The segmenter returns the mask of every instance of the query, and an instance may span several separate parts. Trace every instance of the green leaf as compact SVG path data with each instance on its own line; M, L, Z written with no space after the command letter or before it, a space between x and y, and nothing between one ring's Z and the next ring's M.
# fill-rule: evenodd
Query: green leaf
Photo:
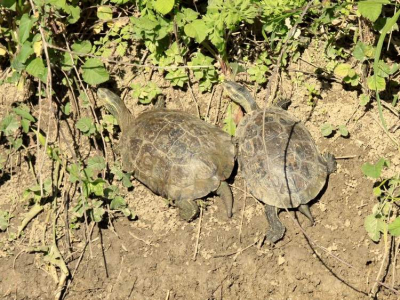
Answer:
M87 54L91 52L92 47L91 42L86 40L87 41L79 41L74 43L71 47L73 51L79 54Z
M65 9L65 10L69 15L67 18L68 23L70 24L74 24L79 20L81 12L81 8L79 6L67 5Z
M386 84L385 79L377 75L376 76L372 75L373 76L368 77L367 81L368 87L371 91L372 90L382 91L386 89Z
M184 30L185 34L190 37L195 39L196 42L199 43L203 42L207 36L209 30L203 20L194 20L192 23L185 25Z
M375 197L379 197L382 193L382 191L380 187L378 187L380 186L376 187L373 189L373 193Z
M383 158L380 158L377 163L373 165L374 164L367 163L363 164L361 168L364 175L368 176L369 177L377 179L378 178L381 176L381 172L384 166L389 166L389 162Z
M12 11L16 11L16 0L4 0L0 2L0 7L2 6L7 8Z
M83 78L85 82L91 85L96 85L105 82L109 80L109 75L107 71L104 67L104 65L99 59L95 58L89 58L82 67L83 73L82 71Z
M27 73L37 78L43 80L41 81L46 81L47 71L47 67L46 69L43 61L42 58L38 57L29 62L26 68Z
M20 20L20 23L18 33L18 39L20 44L22 44L28 39L29 35L34 23L33 19L31 19L28 13L24 13L26 14L23 14Z
M178 69L169 71L169 72L165 77L165 79L170 80L173 85L176 86L183 87L183 86L188 80L189 79L187 74L184 69L180 68Z
M320 129L323 136L327 137L331 135L333 131L333 126L329 123L325 123L321 125Z
M87 168L93 172L97 172L101 171L106 168L106 164L104 158L101 156L94 156L96 157L89 158Z
M359 41L356 45L353 52L353 55L356 59L360 61L364 61L366 58L363 49L363 45L365 45L365 44Z
M370 99L370 97L368 95L364 94L363 93L360 97L360 105L365 106L369 103Z
M377 20L381 13L383 4L388 4L391 2L388 0L369 0L367 1L362 1L358 2L358 10L362 16L368 19L373 22Z
M74 63L73 56L69 53L65 52L62 56L61 62L61 66L62 70L67 71L71 70L73 67Z
M25 119L21 119L21 125L23 129L24 134L25 133L28 133L29 131L30 126L31 122L29 120Z
M199 13L189 8L182 8L182 10L176 14L176 20L177 24L179 27L183 27L184 25L193 21L197 19L199 15Z
M16 58L19 62L24 63L25 63L30 56L34 53L34 51L32 47L31 43L27 42L25 42L22 46Z
M132 96L136 99L138 99L141 103L146 104L148 104L159 95L160 95L162 91L161 90L154 82L148 82L147 84L143 85L139 83L135 84L132 84Z
M92 182L88 182L89 194L93 193L97 196L100 197L104 196L104 186L106 182L103 179L99 178Z
M50 4L56 6L56 7L64 10L66 6L66 0L48 0L44 1L48 4Z
M116 49L116 54L117 52L118 56L124 56L128 47L128 46L126 42L123 42L119 43Z
M22 138L17 138L17 139L13 141L12 145L15 150L17 150L21 147L23 143Z
M25 108L17 107L18 108L13 108L13 111L18 115L25 119L30 120L28 121L34 122L36 121L34 117L30 114L29 110L26 106Z
M0 210L0 231L4 231L6 230L8 226L8 222L10 218L9 213L5 211Z
M67 102L64 106L61 107L62 110L65 115L69 116L71 112L71 102Z
M90 102L88 97L86 93L82 91L81 91L79 95L78 99L81 100L82 104L83 107L88 108L90 106Z
M123 185L127 188L129 188L133 186L131 181L130 179L131 173L124 173L119 167L115 166L114 165L111 169L111 173L115 175L117 179L118 180L122 180Z
M158 12L164 15L169 13L173 8L175 3L175 0L154 0L153 5L154 9Z
M93 171L89 168L85 168L84 170L83 168L83 173L85 178L88 179L93 178L94 176L94 175Z
M398 63L394 63L391 68L390 71L390 75L392 75L398 71L399 69L399 65Z
M335 68L334 73L336 75L341 77L345 77L349 75L350 70L352 69L350 65L345 63L341 63Z
M357 60L362 61L373 57L374 55L374 48L371 46L366 44L359 41L356 45L353 52L353 55Z
M231 62L233 63L229 63L229 65L232 71L232 75L235 76L237 76L235 75L241 72L245 72L246 70L244 66L243 65L236 62Z
M113 12L111 7L107 6L98 6L97 11L97 17L101 20L106 20L104 21L111 20L112 20L113 16Z
M247 71L247 72L250 76L250 79L256 81L257 83L262 84L266 82L267 80L267 78L266 74L269 69L266 65L257 65L250 67Z
M46 138L40 131L38 132L37 130L33 129L34 132L37 136L39 143L43 146L45 146L46 142Z
M0 125L0 130L3 131L6 136L8 136L13 135L16 130L18 129L20 124L19 123L17 119L12 115L7 115L2 121Z
M93 208L92 212L93 218L94 221L98 223L101 222L105 213L105 212L104 208L100 207L101 208Z
M400 217L397 217L395 220L388 225L388 230L391 235L396 236L400 236Z
M76 123L76 127L82 132L86 135L90 135L96 132L96 128L92 119L88 117L83 117Z
M376 75L380 77L385 78L389 77L390 74L391 76L391 69L389 65L384 62L385 61L380 60L378 64L376 72L377 72Z
M111 201L110 205L110 209L113 210L121 210L127 207L127 204L123 197L119 196L117 196Z
M380 234L381 230L383 227L383 222L380 218L376 218L376 216L372 214L367 216L364 221L364 226L369 236L374 242L378 242L380 238Z
M338 128L339 132L343 137L347 137L349 134L348 130L346 126L347 125L339 125Z
M68 167L69 177L69 181L73 183L79 181L80 175L80 169L78 164L71 164L69 168Z
M235 136L236 130L236 125L234 121L234 112L238 107L238 105L234 103L230 103L227 108L226 115L225 119L223 121L224 125L223 130L225 131L232 136Z

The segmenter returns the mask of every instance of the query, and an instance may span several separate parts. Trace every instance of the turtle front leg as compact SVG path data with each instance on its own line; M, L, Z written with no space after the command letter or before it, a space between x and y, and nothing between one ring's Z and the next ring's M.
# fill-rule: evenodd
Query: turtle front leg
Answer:
M326 162L328 174L334 173L337 169L337 163L334 155L330 153L325 153L323 156Z
M182 219L188 222L192 221L194 219L198 216L200 211L198 206L196 202L193 200L178 200L177 202L176 200L176 205L179 209L179 214Z
M233 200L232 192L227 182L223 181L222 181L219 187L215 192L222 200L226 209L227 214L228 218L232 218Z
M276 243L278 241L284 236L285 231L285 227L281 222L278 217L277 211L278 213L278 211L276 207L269 205L265 205L265 212L267 219L268 222L270 226L266 234L266 240L267 240L272 243Z

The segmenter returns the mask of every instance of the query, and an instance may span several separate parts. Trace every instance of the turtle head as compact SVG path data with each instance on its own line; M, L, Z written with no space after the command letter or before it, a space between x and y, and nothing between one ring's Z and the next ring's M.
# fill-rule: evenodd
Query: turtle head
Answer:
M253 111L258 109L258 107L253 96L250 93L244 86L232 81L224 81L223 84L224 89L227 94L231 99L233 101L239 105L247 112Z
M112 114L119 120L122 109L121 107L124 106L124 105L120 97L108 89L104 88L99 88L97 91L97 97L101 104L105 105L108 111Z
M100 103L106 106L107 110L116 118L118 123L120 125L122 132L129 128L129 124L132 119L132 115L120 97L108 89L104 88L99 88L97 91L97 97Z

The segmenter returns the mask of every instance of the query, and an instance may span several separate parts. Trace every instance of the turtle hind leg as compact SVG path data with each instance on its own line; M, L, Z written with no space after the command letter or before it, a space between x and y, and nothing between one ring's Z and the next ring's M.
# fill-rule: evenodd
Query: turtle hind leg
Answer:
M269 205L265 205L265 212L267 219L268 222L270 226L266 234L266 238L269 242L274 243L275 243L281 239L284 235L285 231L285 227L278 218L277 209L276 207Z
M310 220L312 226L314 224L314 220L309 207L308 204L303 204L298 207L298 210Z
M232 192L227 182L223 181L222 181L219 187L215 192L222 200L226 209L227 214L228 218L232 218L233 200Z
M200 210L197 204L194 200L179 200L175 203L179 210L179 214L182 219L188 222L189 222L196 218L199 214Z

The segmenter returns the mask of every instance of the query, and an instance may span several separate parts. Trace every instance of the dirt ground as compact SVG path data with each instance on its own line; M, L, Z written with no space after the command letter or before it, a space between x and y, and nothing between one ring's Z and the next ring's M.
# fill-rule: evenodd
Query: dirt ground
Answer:
M261 246L258 242L267 229L267 223L262 206L248 194L246 199L244 181L239 171L231 181L235 200L232 220L226 218L222 202L216 195L208 197L209 206L203 210L202 217L190 223L182 221L174 208L169 207L161 197L156 196L135 180L134 189L125 195L139 219L132 222L121 216L114 221L114 229L95 226L88 246L80 262L79 258L85 244L76 237L75 252L69 252L62 238L59 242L59 246L71 272L80 264L68 288L65 299L260 299L366 299L382 264L384 243L372 243L364 228L364 220L377 202L372 192L373 182L362 174L361 165L366 162L374 163L381 157L391 160L391 167L383 172L386 178L400 172L400 156L384 133L378 121L378 111L374 105L366 110L360 107L357 92L344 89L343 85L330 81L321 82L302 74L303 81L299 81L300 73L291 72L282 76L278 95L293 100L288 111L304 122L314 138L321 152L330 152L339 157L351 157L338 160L338 171L330 176L326 189L318 200L312 203L311 210L316 222L312 227L302 215L297 215L300 223L312 241L308 241L287 212L280 212L280 218L287 229L285 237L274 246L266 244ZM8 240L8 234L16 231L27 208L20 200L22 191L35 180L24 162L21 167L11 178L0 180L0 209L16 208L8 232L0 233L0 297L4 299L53 299L56 285L41 255L23 252L29 244L32 231L42 231L47 216L43 212L25 229L25 237L12 242ZM210 97L212 101L208 121L214 122L219 111L218 122L219 126L229 100L222 93L222 86L217 86L212 98L210 93L200 94L195 84L193 88L200 107L201 116L205 117ZM196 114L194 103L189 93L174 89L164 82L159 84L167 97L167 107L187 110ZM350 136L346 138L335 136L326 138L321 135L320 126L326 122L339 125L348 123ZM1 86L0 117L4 116L16 99L11 86ZM314 109L307 103L308 94L304 82L320 87L321 97ZM399 289L399 276L393 276L393 264L387 272L385 283ZM399 123L398 118L385 108L384 113L389 128ZM135 114L146 108L127 97L126 101ZM395 299L394 293L382 287L378 299ZM311 73L314 69L300 60L294 67ZM265 88L256 94L258 104L262 105L266 94ZM312 63L323 66L325 61L314 58ZM392 134L400 140L400 129Z

